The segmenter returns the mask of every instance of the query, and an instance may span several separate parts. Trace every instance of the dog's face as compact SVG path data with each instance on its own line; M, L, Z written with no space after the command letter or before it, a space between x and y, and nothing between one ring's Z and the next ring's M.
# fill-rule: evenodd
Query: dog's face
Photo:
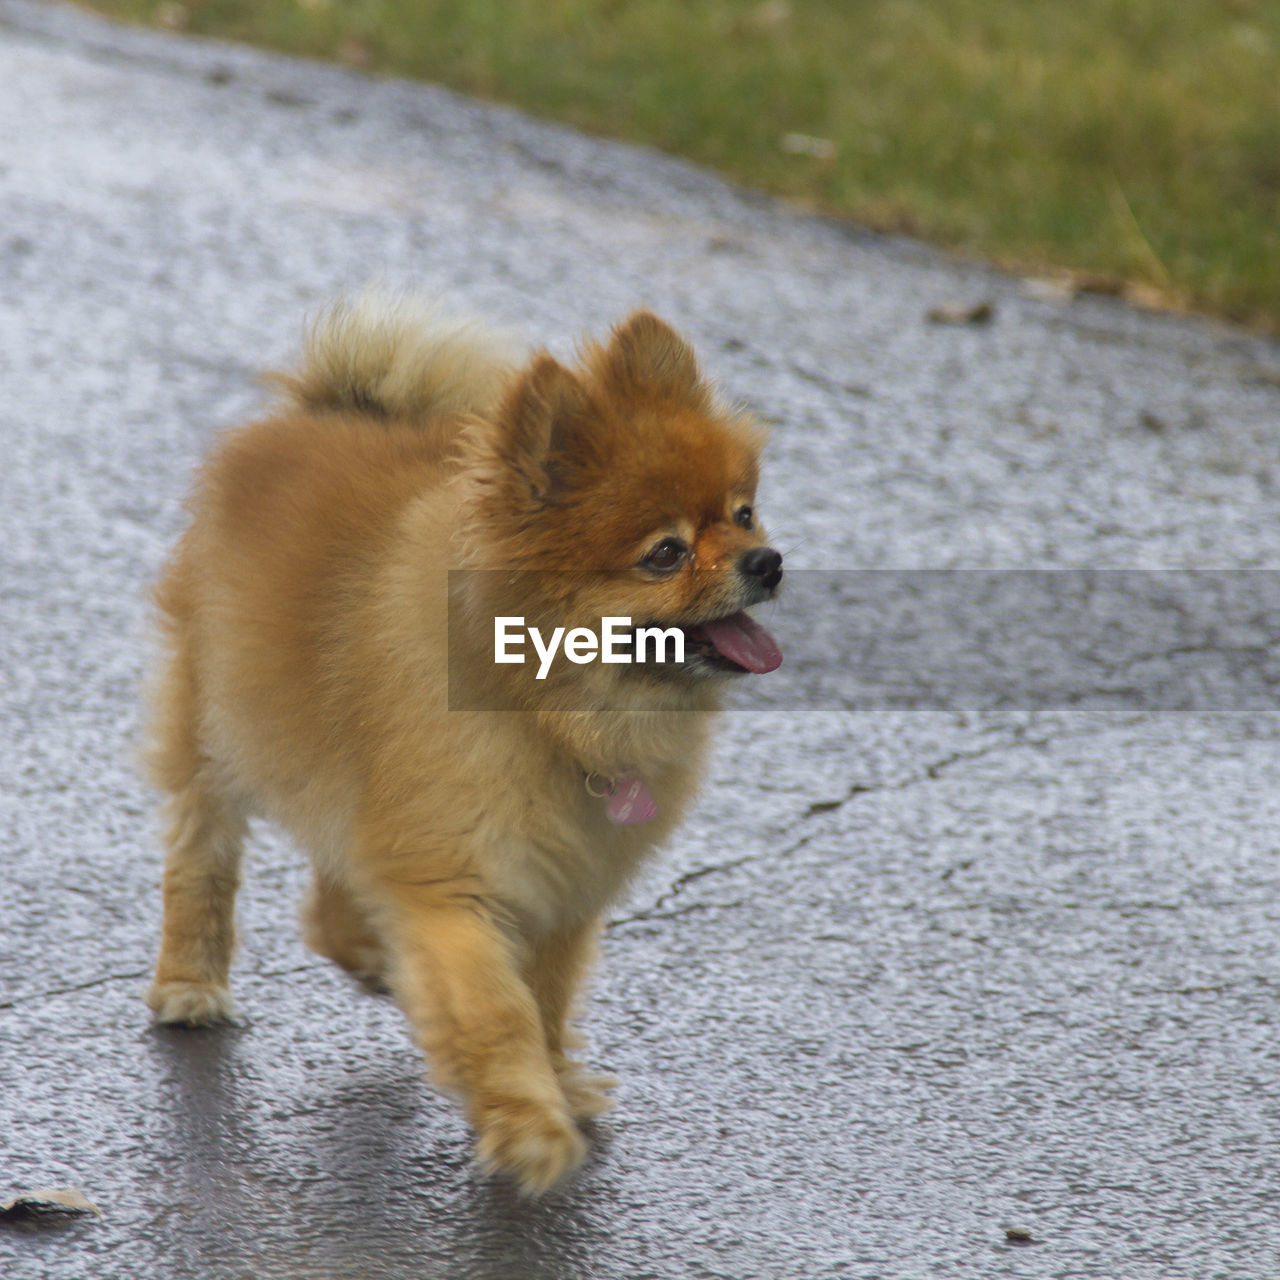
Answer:
M684 629L686 661L679 667L652 668L647 675L722 675L771 670L781 659L770 637L742 611L773 597L782 578L782 556L770 546L755 507L760 437L743 423L698 409L656 405L632 409L632 426L643 447L615 458L606 479L593 490L598 530L608 530L610 542L597 545L614 577L612 596L641 625ZM605 513L620 500L625 509Z
M538 357L513 387L494 422L474 425L469 439L470 469L475 485L467 533L483 550L480 564L517 571L523 612L569 626L598 626L604 616L630 617L637 627L680 628L684 633L685 662L616 667L617 679L673 679L770 671L782 660L773 638L742 611L775 595L782 576L782 556L769 545L755 508L762 434L746 420L725 410L700 376L693 353L674 331L648 313L637 313L615 330L608 345L587 347L581 370L573 372L546 355Z

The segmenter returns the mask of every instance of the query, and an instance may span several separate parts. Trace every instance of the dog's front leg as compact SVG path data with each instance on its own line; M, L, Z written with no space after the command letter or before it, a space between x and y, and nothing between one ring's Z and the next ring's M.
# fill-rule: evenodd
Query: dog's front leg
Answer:
M483 1167L510 1175L525 1194L535 1195L549 1188L581 1163L587 1146L574 1122L552 1064L537 1002L520 971L519 945L498 923L495 911L472 877L412 882L396 876L369 886L391 957L390 983L441 1086L460 1094L477 1135L477 1155Z

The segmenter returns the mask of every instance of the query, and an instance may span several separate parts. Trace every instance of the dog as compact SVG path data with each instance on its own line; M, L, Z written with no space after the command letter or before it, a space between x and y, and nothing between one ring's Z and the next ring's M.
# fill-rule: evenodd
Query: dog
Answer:
M250 815L263 814L288 830L315 866L302 926L309 947L397 998L441 1088L458 1095L475 1133L477 1162L535 1196L570 1174L587 1154L581 1124L609 1107L610 1077L590 1075L572 1059L571 1011L607 907L678 823L696 789L715 710L730 677L770 671L782 661L775 640L744 611L778 592L783 567L754 510L763 435L710 387L686 341L653 314L638 310L568 365L478 323L447 320L426 303L371 295L335 306L313 326L299 368L273 377L280 398L268 416L224 435L202 467L189 504L191 519L155 589L167 656L150 695L148 760L152 781L169 797L162 942L148 1002L158 1022L197 1025L234 1018L228 980L243 840ZM665 661L583 660L582 630L612 625L615 653L647 627L672 650ZM520 661L535 633L565 642L544 660Z

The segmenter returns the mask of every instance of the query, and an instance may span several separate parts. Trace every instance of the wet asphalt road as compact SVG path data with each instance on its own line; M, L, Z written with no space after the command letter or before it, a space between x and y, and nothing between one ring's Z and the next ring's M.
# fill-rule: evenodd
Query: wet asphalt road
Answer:
M0 1225L0 1274L9 1279L544 1280L1064 1277L1263 1280L1280 1275L1280 785L1280 718L1273 698L1231 693L1192 712L1061 699L965 699L963 687L903 703L864 694L834 571L875 568L1230 568L1280 565L1280 348L1205 323L1144 315L1102 300L1061 301L899 241L861 236L739 193L687 167L423 88L203 42L118 29L67 9L0 0L0 857L0 1193L49 1184L83 1187L104 1215L54 1226ZM473 1175L456 1111L429 1092L397 1011L309 956L291 925L303 870L284 840L258 832L241 901L242 948L234 978L245 1025L201 1032L150 1029L141 997L159 923L157 823L131 764L138 680L150 662L144 592L182 520L180 499L210 435L260 404L256 370L289 360L307 313L373 276L439 290L562 351L642 302L684 327L724 385L775 427L762 507L796 585L769 620L788 650L789 683L743 687L727 720L703 803L662 860L615 913L587 1021L591 1060L624 1080L584 1173L557 1198L531 1207ZM996 311L987 327L930 326L930 306L989 299ZM984 641L1000 653L1002 614Z

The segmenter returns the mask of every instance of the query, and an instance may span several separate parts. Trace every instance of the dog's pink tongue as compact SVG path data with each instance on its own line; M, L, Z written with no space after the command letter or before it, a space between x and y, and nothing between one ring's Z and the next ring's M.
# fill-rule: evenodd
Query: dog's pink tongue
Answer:
M702 629L716 649L724 656L751 672L762 674L775 670L782 663L782 653L774 638L759 624L744 611L728 617L702 624Z

